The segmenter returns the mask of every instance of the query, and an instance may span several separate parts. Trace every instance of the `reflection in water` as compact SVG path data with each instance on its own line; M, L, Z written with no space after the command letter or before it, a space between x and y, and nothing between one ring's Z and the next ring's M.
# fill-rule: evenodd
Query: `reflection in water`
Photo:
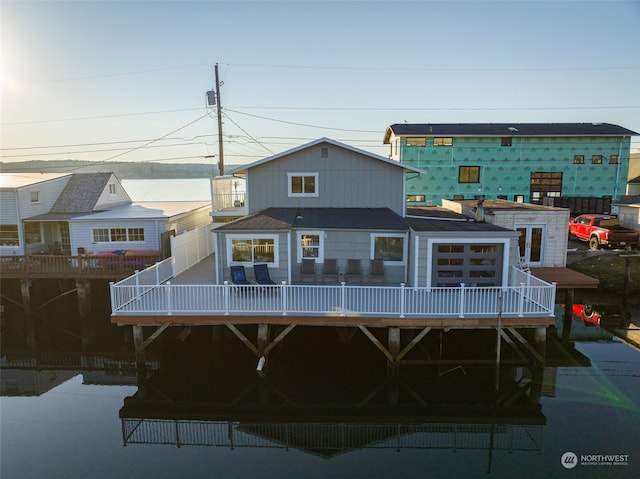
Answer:
M546 421L539 398L554 395L556 367L563 365L549 350L559 343L548 340L547 368L533 368L506 350L497 392L494 365L487 361L473 361L472 357L492 358L494 333L487 335L487 346L469 340L479 335L458 335L454 332L437 334L423 345L422 356L441 361L403 364L398 370L387 370L385 359L364 337L339 335L332 329L300 328L271 354L265 376L256 374L256 357L233 336L222 337L211 328L170 329L146 351L146 361L137 365L130 338L130 329L96 323L82 325L67 318L67 323L9 324L2 337L2 396L41 395L80 373L84 384L138 385L136 393L125 398L119 413L123 444L191 446L211 446L230 449L250 448L293 449L325 459L363 449L400 449L479 450L487 452L487 463L490 468L493 451L541 452ZM575 350L564 351L559 357L570 357L572 367L582 360Z
M444 370L436 367L402 367L394 373L389 373L374 352L339 348L332 357L313 355L296 348L279 352L272 360L267 374L262 377L255 373L255 360L250 357L233 357L223 352L203 358L201 347L187 341L180 352L154 370L146 370L137 375L141 380L136 394L126 398L120 411L124 444L172 444L176 446L214 446L230 448L292 448L325 457L365 448L418 449L464 449L540 451L545 420L540 403L544 370L519 367L503 367L499 391L495 391L495 368L491 366L462 365Z

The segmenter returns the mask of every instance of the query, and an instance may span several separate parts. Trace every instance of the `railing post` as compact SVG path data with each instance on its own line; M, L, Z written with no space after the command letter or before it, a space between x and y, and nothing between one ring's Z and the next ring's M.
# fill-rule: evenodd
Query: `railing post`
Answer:
M156 285L159 285L160 283L160 271L159 264L157 263L155 264L156 274Z
M551 289L549 305L549 310L550 316L554 316L554 312L555 300L557 289L557 284L556 282L552 282L552 289Z
M400 318L404 318L405 316L405 287L405 283L404 282L400 283L401 288L400 291Z
M285 316L287 315L287 293L288 289L286 286L286 281L282 281L282 292L281 296L282 300L282 315Z
M459 317L462 318L464 317L464 313L465 293L465 283L460 283L460 302L459 307L460 305L459 312Z
M114 282L109 282L110 294L111 310L113 314L116 310L116 302L115 293Z
M343 280L341 283L341 316L346 316L345 310L346 306L345 302L346 296L346 284Z
M172 310L171 297L171 283L169 280L166 285L165 289L166 293L167 307L167 315L172 315L171 308Z
M136 298L139 298L140 296L140 288L139 281L138 270L135 270L134 272L135 284L136 288L135 290L135 294Z
M224 283L223 293L224 315L229 315L229 303L230 287L229 282L225 280Z
M519 308L518 315L519 317L523 317L524 305L524 299L525 283L521 282L520 285L520 289Z

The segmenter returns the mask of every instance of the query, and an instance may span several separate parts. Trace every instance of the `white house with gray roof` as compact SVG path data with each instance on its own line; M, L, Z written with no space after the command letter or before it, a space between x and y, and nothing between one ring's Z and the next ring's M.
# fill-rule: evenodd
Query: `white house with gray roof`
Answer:
M100 253L107 251L161 251L161 236L168 232L182 232L211 222L209 202L156 202L134 203L114 173L68 174L37 175L23 174L0 175L0 219L2 239L0 243L0 256L42 253L59 254Z

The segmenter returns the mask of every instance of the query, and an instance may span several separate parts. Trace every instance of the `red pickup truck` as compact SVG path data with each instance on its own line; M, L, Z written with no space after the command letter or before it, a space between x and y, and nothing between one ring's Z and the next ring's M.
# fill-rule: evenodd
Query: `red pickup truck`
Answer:
M612 216L597 214L585 214L577 217L569 222L569 235L588 242L590 250L596 250L603 246L624 246L629 245L637 247L640 240L640 231L630 229L620 226L617 218Z

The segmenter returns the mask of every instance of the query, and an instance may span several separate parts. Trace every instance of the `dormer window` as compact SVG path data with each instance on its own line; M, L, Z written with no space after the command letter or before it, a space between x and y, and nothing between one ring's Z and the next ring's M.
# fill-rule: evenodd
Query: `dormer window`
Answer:
M110 183L109 186L109 194L116 194L116 184L114 183Z
M288 173L288 197L318 197L318 179L319 173Z
M38 203L40 202L39 197L39 191L31 191L30 194L30 202L33 204Z

